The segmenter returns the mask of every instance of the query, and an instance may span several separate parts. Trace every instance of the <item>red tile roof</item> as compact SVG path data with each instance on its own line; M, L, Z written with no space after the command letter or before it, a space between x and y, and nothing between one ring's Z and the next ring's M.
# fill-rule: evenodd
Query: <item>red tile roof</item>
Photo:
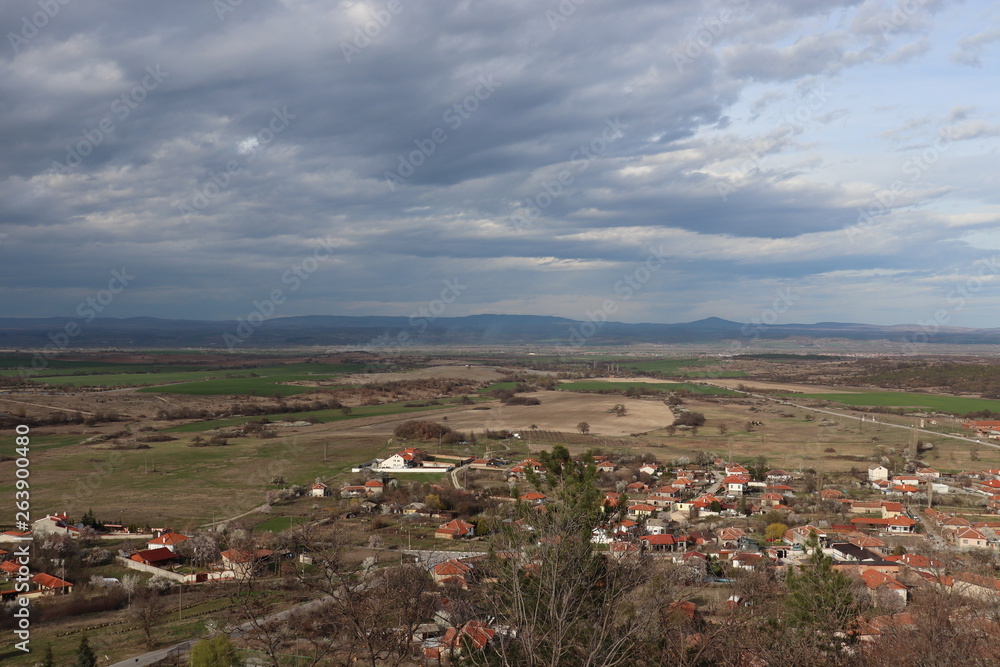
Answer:
M73 584L48 574L40 573L32 577L32 581L37 584L42 588L53 590L65 588L71 588Z

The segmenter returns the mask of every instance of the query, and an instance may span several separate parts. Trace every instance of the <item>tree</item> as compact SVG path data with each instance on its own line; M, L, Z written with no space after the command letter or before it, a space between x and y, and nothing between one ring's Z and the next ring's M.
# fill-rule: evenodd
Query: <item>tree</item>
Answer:
M811 534L805 548L813 550L797 570L789 568L786 581L788 592L785 602L786 622L800 642L813 648L821 654L830 655L840 651L848 624L856 618L862 610L852 590L853 585L851 579L843 573L832 569L832 558L824 555L820 548L816 534Z
M218 634L210 639L201 640L192 648L190 656L190 667L236 667L243 664L239 653L226 634Z
M577 428L581 434L587 435L590 430L590 425L586 421L582 421L577 424Z
M137 623L145 637L147 646L152 647L153 643L153 631L158 621L166 612L164 602L160 595L153 590L146 590L135 597L128 611L128 615L133 622Z
M728 432L728 426L724 423L717 426L719 434L725 436Z
M40 667L55 667L54 659L52 651L52 647L50 643L45 646L46 647Z
M692 411L682 412L675 420L673 424L678 426L683 425L694 427L699 427L705 424L706 419L703 413Z
M76 655L76 659L74 665L76 667L96 667L97 663L97 659L95 654L89 643L88 635L84 634L81 639Z
M612 412L618 417L623 417L627 415L627 408L622 404L617 404L612 408Z
M494 637L484 652L471 652L468 657L472 664L535 666L550 665L639 665L641 639L654 631L661 620L655 609L669 600L641 587L650 583L647 561L641 558L615 560L595 550L590 537L602 514L594 464L584 465L567 465L539 481L549 499L544 514L523 505L506 506L511 521L498 522L498 529L490 538L490 553L481 565L482 599L487 615L496 619L496 625L510 630Z
M765 528L765 538L769 541L782 539L785 534L788 530L788 525L781 523L772 523Z

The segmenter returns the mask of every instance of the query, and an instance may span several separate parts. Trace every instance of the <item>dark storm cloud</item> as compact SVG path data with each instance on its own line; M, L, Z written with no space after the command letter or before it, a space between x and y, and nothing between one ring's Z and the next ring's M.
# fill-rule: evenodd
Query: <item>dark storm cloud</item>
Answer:
M674 264L650 285L648 310L637 304L630 318L664 317L658 301L680 283L714 304L714 287L748 271L762 279L804 280L811 272L890 265L922 232L899 236L891 224L874 228L879 241L855 247L838 231L856 222L857 210L878 187L818 175L837 161L825 125L855 116L850 94L808 109L808 93L845 71L875 67L879 59L908 60L897 53L927 26L937 3L890 33L872 28L894 5L882 2L633 2L346 2L290 0L279 2L61 3L17 0L0 6L0 30L6 37L0 56L0 199L2 304L7 315L62 313L118 266L135 266L139 276L107 315L155 314L186 317L235 317L321 244L332 251L279 314L401 312L459 271L471 285L455 308L478 313L494 307L534 312L581 307L657 246L667 244ZM969 118L968 137L992 138L991 119ZM911 223L919 229L942 228L918 216ZM983 58L990 39L975 40L977 58Z

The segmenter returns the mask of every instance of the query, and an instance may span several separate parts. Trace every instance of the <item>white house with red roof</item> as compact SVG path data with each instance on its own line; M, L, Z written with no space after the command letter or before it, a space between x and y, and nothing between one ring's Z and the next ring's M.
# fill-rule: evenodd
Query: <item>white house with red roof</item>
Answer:
M32 523L32 532L34 535L47 534L67 534L73 537L79 537L80 530L77 526L70 523L67 513L58 513L49 515L37 520Z
M178 545L186 541L191 538L181 534L171 531L167 531L146 543L149 550L153 550L161 548L166 548L172 553L176 553L176 549Z
M310 486L310 496L315 497L324 497L330 495L330 490L328 486L324 483L317 481Z
M416 448L407 448L402 451L395 454L382 461L379 465L379 469L401 469L410 468L418 466L424 452Z
M749 475L737 474L734 475L730 475L723 479L722 484L726 489L728 495L736 496L737 495L743 495L750 481Z

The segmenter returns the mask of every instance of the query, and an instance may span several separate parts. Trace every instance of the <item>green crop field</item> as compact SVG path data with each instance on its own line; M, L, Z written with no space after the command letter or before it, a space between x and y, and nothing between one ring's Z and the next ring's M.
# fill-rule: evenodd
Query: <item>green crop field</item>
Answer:
M390 403L381 405L352 408L350 415L344 415L340 409L334 409L305 412L295 412L269 415L265 417L271 421L295 421L315 418L324 423L368 417L410 413L439 409L453 406L453 404L432 405L419 407L407 407L402 403ZM252 417L232 417L207 421L195 422L167 428L162 432L173 433L193 433L240 425L256 418Z
M274 533L278 533L305 522L309 519L305 517L297 516L275 516L259 523L254 526L254 531L270 531Z
M913 407L962 414L984 410L1000 412L1000 401L996 400L903 392L859 392L855 393L821 394L788 394L789 399L807 398L825 400L855 406L888 407Z
M86 365L44 371L33 377L35 381L49 385L65 385L77 387L151 387L168 384L173 386L149 390L170 393L201 395L255 394L288 396L311 391L308 387L285 386L284 382L321 379L366 369L362 364L308 364L304 363L271 365L241 369L205 368L142 364L113 364L95 365L85 361ZM18 370L4 370L0 374L16 375ZM66 370L72 370L72 374L66 374ZM61 362L68 364L77 362Z
M727 389L686 383L657 383L636 381L622 382L614 382L594 380L582 380L559 383L558 389L564 391L592 392L603 391L624 391L632 387L636 387L645 391L660 392L667 392L679 390L684 390L694 393L733 396L739 395L738 393Z

